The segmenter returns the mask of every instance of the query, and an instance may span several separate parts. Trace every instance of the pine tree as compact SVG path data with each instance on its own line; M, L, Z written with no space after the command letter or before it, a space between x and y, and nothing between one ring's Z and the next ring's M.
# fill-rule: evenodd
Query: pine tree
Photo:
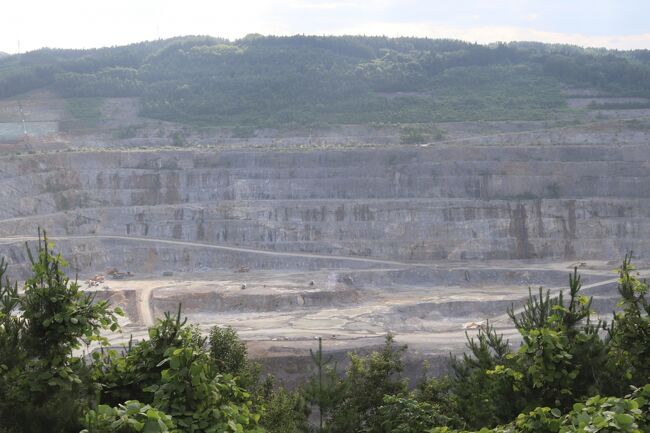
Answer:
M322 432L324 428L324 419L326 414L331 408L336 399L337 389L337 372L336 363L332 364L333 356L324 356L321 336L318 339L318 350L314 351L310 348L310 353L315 372L303 389L306 400L311 404L317 406L319 411L319 431Z

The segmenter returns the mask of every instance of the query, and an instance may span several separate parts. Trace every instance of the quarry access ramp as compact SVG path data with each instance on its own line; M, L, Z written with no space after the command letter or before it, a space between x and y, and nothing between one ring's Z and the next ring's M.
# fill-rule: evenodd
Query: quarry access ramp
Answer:
M279 257L290 257L357 262L365 264L399 267L430 266L430 264L376 259L335 255L328 255L308 253L298 253L274 251L250 248L246 248L197 242L130 236L100 235L48 235L48 239L52 241L74 241L81 242L89 240L116 240L130 242L161 244L183 247L187 247L211 249L227 252L233 252L265 255ZM14 236L8 237L0 238L0 244L5 244L3 245L38 241L38 236Z

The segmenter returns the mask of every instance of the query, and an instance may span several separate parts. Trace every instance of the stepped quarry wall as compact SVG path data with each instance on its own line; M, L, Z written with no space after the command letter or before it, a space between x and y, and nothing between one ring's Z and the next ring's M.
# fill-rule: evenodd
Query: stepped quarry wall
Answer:
M285 252L303 252L412 261L451 259L617 259L630 249L643 258L650 255L650 143L620 145L456 146L326 151L257 152L249 151L126 151L68 152L3 157L0 162L0 238L33 234L38 226L48 229L51 235L108 235L189 241Z

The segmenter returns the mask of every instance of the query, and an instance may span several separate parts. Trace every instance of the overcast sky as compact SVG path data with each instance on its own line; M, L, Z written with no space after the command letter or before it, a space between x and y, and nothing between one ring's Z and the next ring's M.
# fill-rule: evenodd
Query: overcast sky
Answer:
M650 48L650 0L357 0L98 0L0 0L0 51L16 53L44 47L81 48L108 46L188 34L204 34L235 39L250 33L275 34L350 34L441 37L480 42L530 40L624 49Z

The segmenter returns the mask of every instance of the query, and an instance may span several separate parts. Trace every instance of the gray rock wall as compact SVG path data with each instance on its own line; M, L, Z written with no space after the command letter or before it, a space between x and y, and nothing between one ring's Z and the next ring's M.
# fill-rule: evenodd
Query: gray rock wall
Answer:
M133 236L217 243L273 250L363 256L404 260L463 259L528 259L619 258L627 249L648 258L650 251L650 144L630 144L623 146L589 145L511 146L445 146L415 149L285 152L208 152L204 151L80 152L0 157L0 236L29 235L40 225L59 235L97 234Z

